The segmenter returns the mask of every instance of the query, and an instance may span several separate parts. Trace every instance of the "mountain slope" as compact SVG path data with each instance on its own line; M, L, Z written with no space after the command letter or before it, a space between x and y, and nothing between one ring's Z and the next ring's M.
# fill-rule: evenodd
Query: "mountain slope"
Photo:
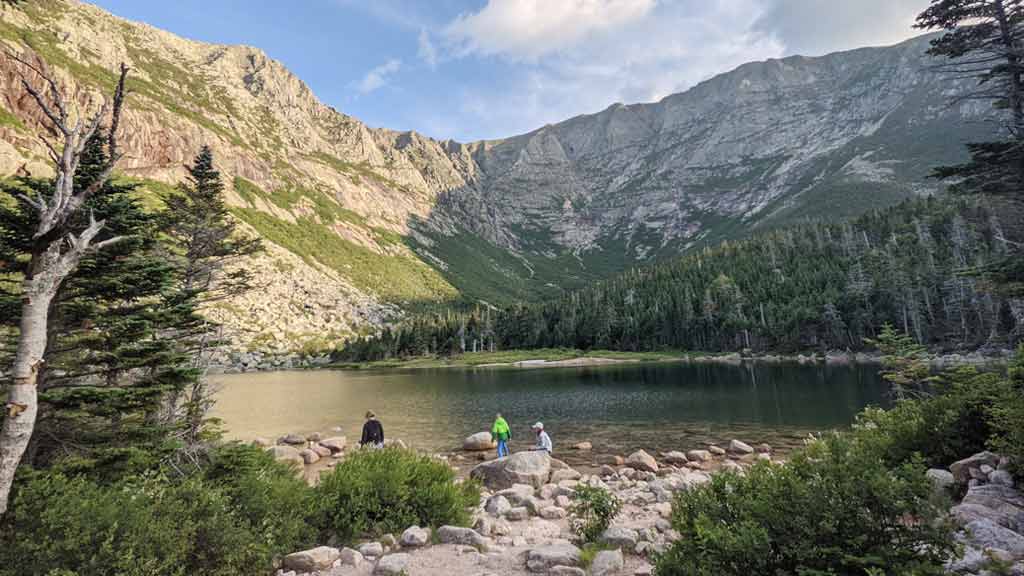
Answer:
M250 264L260 269L266 288L211 311L240 346L278 350L320 346L396 316L403 309L460 297L498 302L551 295L636 265L774 224L810 216L840 217L938 188L926 175L932 165L960 158L963 143L982 128L972 122L983 110L946 105L953 89L928 71L923 37L889 48L864 49L817 58L791 58L748 64L657 103L617 106L508 139L465 144L370 127L319 102L308 87L281 65L253 47L200 44L142 24L126 21L75 0L38 0L14 9L0 3L0 41L47 62L82 108L95 103L121 60L133 67L123 141L129 155L119 167L153 194L183 177L183 167L204 143L210 144L232 189L229 199L236 216L269 242L269 252ZM45 132L41 117L21 87L13 63L0 58L0 174L46 175L48 168L37 135Z

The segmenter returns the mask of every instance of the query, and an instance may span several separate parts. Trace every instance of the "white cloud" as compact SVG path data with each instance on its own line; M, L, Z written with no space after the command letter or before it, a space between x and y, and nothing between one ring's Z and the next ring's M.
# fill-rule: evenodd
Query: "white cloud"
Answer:
M396 59L391 59L386 62L370 70L363 78L356 87L360 93L365 94L372 92L382 87L388 83L390 77L401 69L402 64L400 60Z
M438 61L438 56L437 49L430 37L427 29L421 29L418 39L418 57L422 60L432 69L436 68Z
M459 15L444 31L462 54L500 55L529 60L572 47L588 37L621 27L646 16L655 5L655 0L488 0L487 5L478 12Z

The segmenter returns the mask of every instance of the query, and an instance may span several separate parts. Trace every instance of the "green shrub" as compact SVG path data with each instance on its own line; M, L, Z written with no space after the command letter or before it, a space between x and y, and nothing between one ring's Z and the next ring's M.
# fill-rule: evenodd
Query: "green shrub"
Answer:
M469 509L479 502L479 487L474 483L456 483L453 470L446 464L435 459L395 447L378 450L359 450L349 455L333 470L321 476L320 483L315 490L317 504L321 512L319 522L325 537L335 536L343 542L350 542L362 534L376 535L398 532L413 524L422 526L465 525L469 520Z
M0 554L0 573L25 575L74 574L78 576L162 576L258 574L270 572L271 560L266 547L232 512L229 498L195 478L175 484L159 478L150 478L104 486L84 478L70 478L58 473L36 474L20 484L11 508L5 516Z
M1002 454L1010 457L1013 471L1019 479L1024 480L1024 428L1021 424L1024 420L1024 344L1022 344L1008 370L1008 390L1004 401L994 406L991 411L993 425L996 429L994 438L991 443L993 448Z
M749 469L746 475L719 474L707 485L679 494L674 504L673 526L683 536L657 562L657 575L748 576L753 574L792 575L862 575L876 569L885 574L920 575L943 574L943 562L953 554L952 528L943 517L943 506L936 502L919 457L892 469L881 459L874 442L847 434L828 436L795 453L789 463L781 466L762 462Z
M573 503L570 508L569 512L571 516L570 524L573 531L582 542L595 542L610 525L621 509L622 505L618 498L605 489L581 484L576 489Z

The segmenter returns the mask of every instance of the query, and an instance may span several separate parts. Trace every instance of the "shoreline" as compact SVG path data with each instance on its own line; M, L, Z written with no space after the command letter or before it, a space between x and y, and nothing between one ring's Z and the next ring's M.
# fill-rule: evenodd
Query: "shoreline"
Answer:
M413 370L446 368L501 369L531 369L569 367L593 367L624 364L681 362L686 363L713 363L730 365L759 364L786 364L835 366L848 365L881 365L883 360L879 353L845 352L782 354L766 353L762 354L675 352L640 352L561 350L543 349L539 350L517 350L497 352L472 352L452 357L423 357L365 362L333 362L325 355L302 359L296 355L258 357L260 361L214 365L209 372L218 375L263 372L321 370L361 371L372 370ZM1013 350L1006 349L994 352L936 353L928 355L928 362L933 369L942 369L964 365L983 367L1004 367L1013 356Z

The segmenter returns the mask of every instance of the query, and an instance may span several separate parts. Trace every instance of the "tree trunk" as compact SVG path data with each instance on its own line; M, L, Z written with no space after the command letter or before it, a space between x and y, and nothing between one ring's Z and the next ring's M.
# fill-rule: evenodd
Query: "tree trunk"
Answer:
M11 488L18 466L32 437L38 410L37 380L47 343L47 325L50 304L61 282L59 244L54 242L44 253L32 257L29 276L24 280L24 294L18 344L12 372L13 381L9 389L5 416L0 435L0 516L6 512Z

